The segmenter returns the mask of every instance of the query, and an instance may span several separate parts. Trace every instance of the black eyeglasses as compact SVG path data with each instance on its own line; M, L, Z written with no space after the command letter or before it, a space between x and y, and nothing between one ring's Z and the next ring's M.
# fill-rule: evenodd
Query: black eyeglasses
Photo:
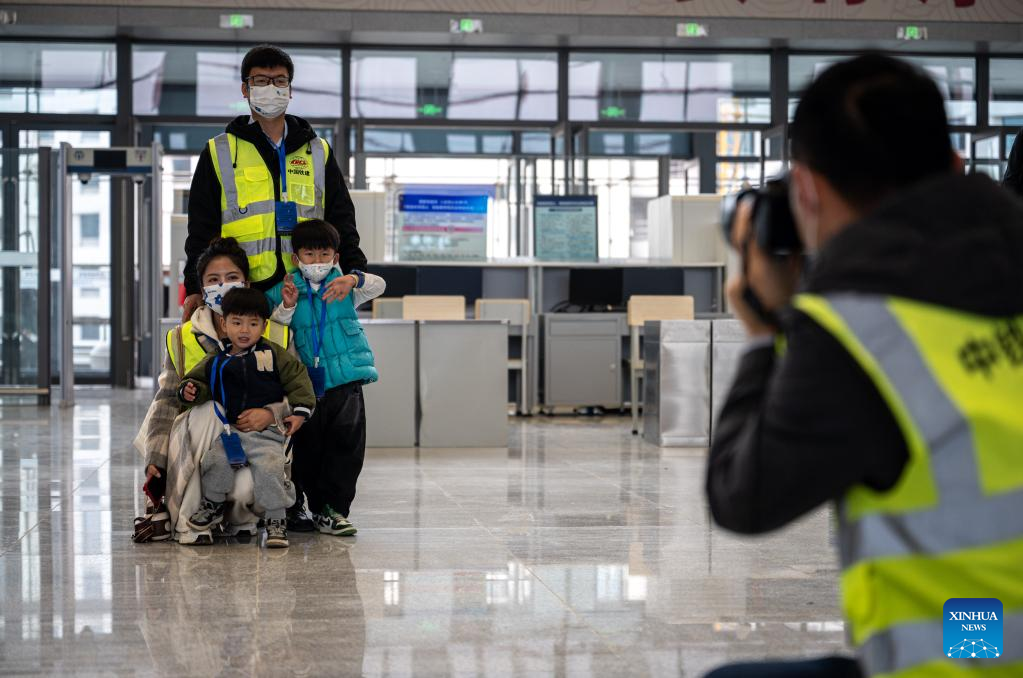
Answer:
M281 88L288 87L291 81L291 77L283 75L272 78L268 77L270 76L260 75L250 76L245 79L248 82L249 86L256 87L262 87L270 85L271 83L275 86Z

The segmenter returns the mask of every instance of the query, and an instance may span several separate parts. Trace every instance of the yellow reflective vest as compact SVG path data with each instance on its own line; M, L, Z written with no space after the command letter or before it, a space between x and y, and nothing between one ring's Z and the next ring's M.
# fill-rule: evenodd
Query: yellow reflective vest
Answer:
M905 299L844 293L825 296L799 295L793 304L835 337L870 377L891 410L906 441L910 459L895 486L883 493L858 485L839 502L839 547L843 570L841 586L848 631L868 675L904 678L1023 675L1023 318L998 318L974 315ZM949 598L997 598L1002 602L1004 645L996 659L955 659L943 640L943 605Z
M295 269L290 256L292 251L290 234L277 233L275 218L275 203L283 197L276 194L273 178L256 146L229 133L222 133L208 142L213 165L221 187L222 237L234 237L247 254L250 268L248 278L252 283L267 280L275 274L277 262L277 239L279 234L283 263L288 274ZM287 200L297 204L298 221L324 217L326 159L329 152L328 142L318 137L286 156L287 180Z
M168 354L176 371L182 378L196 366L207 354L192 330L192 323L190 320L168 332L166 340ZM263 337L287 349L289 340L289 327L273 321L267 321Z

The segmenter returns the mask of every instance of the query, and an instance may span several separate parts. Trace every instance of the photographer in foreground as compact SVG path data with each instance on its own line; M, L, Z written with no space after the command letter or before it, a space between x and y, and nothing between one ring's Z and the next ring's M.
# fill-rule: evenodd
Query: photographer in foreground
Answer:
M809 87L798 106L791 132L793 161L786 201L776 199L780 184L740 200L729 239L744 255L744 276L729 283L729 301L753 338L717 424L708 463L707 493L714 520L727 529L750 534L773 531L831 500L837 501L842 598L847 633L858 657L726 667L712 676L950 676L1023 675L1023 284L1023 206L985 176L962 176L962 162L952 149L942 98L933 81L908 63L869 54L831 67ZM1004 650L997 659L955 659L943 639L943 605L950 598L998 598L1004 605ZM781 232L794 221L810 263L795 297L803 261Z

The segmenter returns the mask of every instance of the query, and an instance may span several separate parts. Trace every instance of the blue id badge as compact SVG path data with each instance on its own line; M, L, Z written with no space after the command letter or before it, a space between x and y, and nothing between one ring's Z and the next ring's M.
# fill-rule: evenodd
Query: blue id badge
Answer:
M317 399L323 398L325 394L326 371L324 366L315 366L307 368Z
M294 229L298 222L298 216L297 203L290 201L275 201L275 217L276 229L278 233L291 233Z
M229 432L225 431L219 434L230 465L236 469L244 467L247 463L247 457L244 451L240 438L236 432Z

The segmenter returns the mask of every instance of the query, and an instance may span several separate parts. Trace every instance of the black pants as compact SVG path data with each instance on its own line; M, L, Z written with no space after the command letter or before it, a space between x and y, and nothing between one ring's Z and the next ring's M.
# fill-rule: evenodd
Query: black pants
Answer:
M364 463L366 438L366 422L362 386L357 384L348 384L328 390L318 403L312 416L295 435L293 469L308 499L310 511L320 513L327 504L347 518L356 492L356 484Z

